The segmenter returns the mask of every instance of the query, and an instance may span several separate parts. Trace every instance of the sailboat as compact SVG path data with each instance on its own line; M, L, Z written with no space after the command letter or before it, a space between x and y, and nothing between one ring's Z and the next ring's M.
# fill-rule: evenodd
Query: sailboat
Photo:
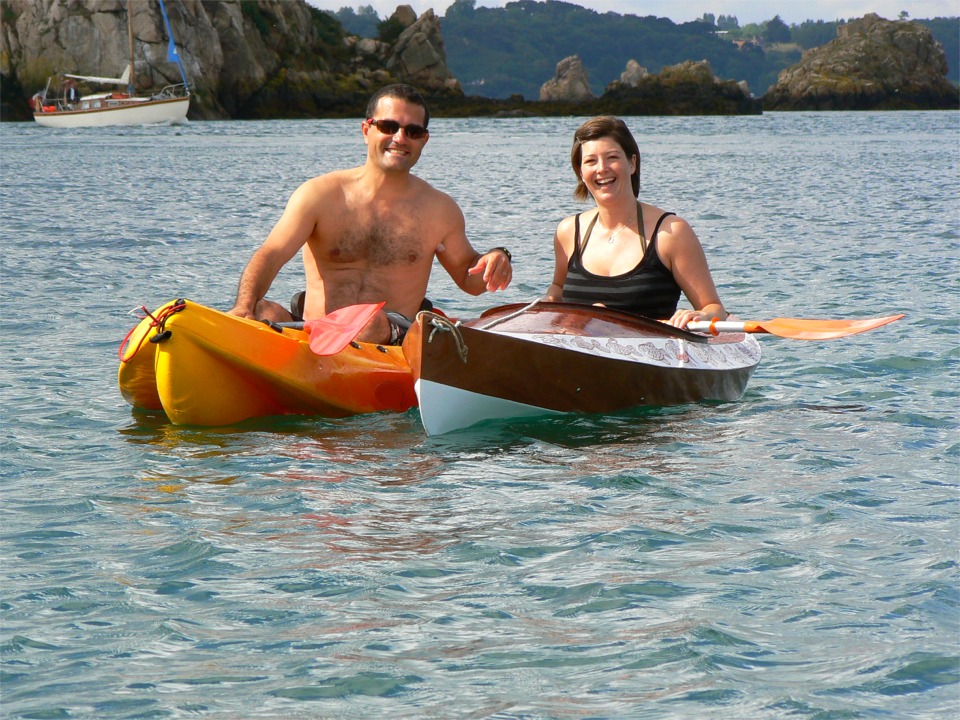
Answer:
M190 92L185 72L177 52L163 0L158 0L169 39L168 60L178 65L183 82L166 86L151 95L135 95L133 83L134 51L131 0L127 0L128 28L130 61L120 78L78 75L63 73L50 78L44 90L35 94L32 99L34 120L41 126L59 128L95 127L117 125L170 124L180 123L185 120L190 103ZM125 87L127 91L100 92L83 96L79 94L78 82Z

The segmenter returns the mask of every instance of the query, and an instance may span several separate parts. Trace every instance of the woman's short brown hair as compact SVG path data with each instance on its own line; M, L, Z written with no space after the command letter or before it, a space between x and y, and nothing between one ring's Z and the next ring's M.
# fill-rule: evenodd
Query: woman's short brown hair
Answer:
M580 200L586 200L589 193L582 179L580 167L582 159L582 143L606 137L610 137L621 147L628 158L636 157L637 161L635 170L631 176L632 185L635 196L639 196L640 182L640 153L637 143L624 122L618 118L611 116L597 116L583 123L575 132L573 146L571 152L571 162L578 181L577 185L574 191L574 197Z

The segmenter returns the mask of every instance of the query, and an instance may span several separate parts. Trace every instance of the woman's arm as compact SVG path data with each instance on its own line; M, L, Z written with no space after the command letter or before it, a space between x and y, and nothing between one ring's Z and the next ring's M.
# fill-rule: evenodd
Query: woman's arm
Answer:
M563 302L563 289L566 277L569 259L573 251L574 237L573 227L574 223L573 217L569 217L560 222L555 233L554 240L555 267L553 280L546 292L544 299L553 302Z
M665 222L657 239L659 253L662 261L672 273L677 283L692 306L693 310L678 309L668 322L677 327L684 328L690 321L697 320L726 319L727 313L720 299L707 262L703 248L696 234L686 221L676 216Z

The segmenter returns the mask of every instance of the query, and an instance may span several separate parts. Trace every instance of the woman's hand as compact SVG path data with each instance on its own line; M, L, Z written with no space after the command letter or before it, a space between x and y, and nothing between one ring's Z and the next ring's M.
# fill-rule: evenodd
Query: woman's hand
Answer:
M702 310L698 311L687 309L678 309L666 323L681 329L685 329L688 323L695 321L710 321L717 317L722 320L727 317L726 311L721 307L708 306Z
M693 310L685 309L678 309L666 323L681 329L685 329L689 322L702 319L702 313Z

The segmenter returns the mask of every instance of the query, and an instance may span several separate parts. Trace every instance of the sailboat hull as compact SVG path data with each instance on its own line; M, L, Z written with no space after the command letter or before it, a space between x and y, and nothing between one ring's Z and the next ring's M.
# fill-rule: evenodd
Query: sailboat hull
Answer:
M128 99L118 100L104 107L72 110L60 110L34 113L34 119L41 126L55 128L97 127L123 125L178 124L185 121L189 106L190 96L154 100L150 99Z

